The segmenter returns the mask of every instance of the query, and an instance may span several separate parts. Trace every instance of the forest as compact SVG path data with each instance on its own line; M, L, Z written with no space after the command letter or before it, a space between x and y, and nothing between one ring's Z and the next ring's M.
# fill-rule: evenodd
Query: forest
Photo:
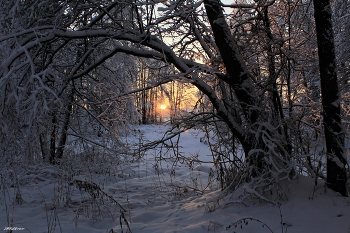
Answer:
M348 202L349 183L350 71L350 1L346 0L69 0L0 0L0 204L5 212L0 227L11 233L21 227L14 216L18 205L27 204L36 198L28 190L30 177L47 182L45 175L50 174L53 190L53 208L48 208L48 192L36 187L46 208L45 232L65 232L59 223L59 208L75 209L77 215L88 215L95 220L94 213L98 212L99 220L104 219L107 212L117 212L116 223L108 231L105 225L102 232L133 232L132 218L125 206L133 202L120 200L104 187L107 177L124 180L123 190L142 162L147 178L150 160L160 182L159 174L168 173L169 182L166 186L175 195L191 193L198 196L213 190L218 201L236 193L242 193L235 202L248 200L268 203L280 207L289 194L289 185L301 177L307 179L308 188L315 193L320 184ZM174 182L177 171L185 167L196 172L197 165L209 169L205 176L209 183L200 188L192 176L192 186ZM210 159L206 158L199 152L184 153L185 148L194 138L188 138L187 142L179 140L187 135L199 136L200 144L188 149L204 148ZM216 222L210 222L206 231L221 229ZM281 222L282 232L287 232L287 227ZM81 191L80 201L73 193ZM247 218L234 224L246 224ZM250 220L261 225L259 218ZM107 202L115 207L105 207Z

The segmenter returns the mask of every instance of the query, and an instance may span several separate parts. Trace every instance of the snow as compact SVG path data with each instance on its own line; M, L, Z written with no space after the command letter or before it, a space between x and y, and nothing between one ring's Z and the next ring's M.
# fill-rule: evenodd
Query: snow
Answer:
M323 181L318 180L316 185L313 179L301 176L290 183L281 184L285 189L285 200L276 205L253 199L239 199L239 193L225 193L220 190L212 173L211 153L201 139L204 135L200 130L189 129L180 136L178 154L185 157L196 156L205 163L187 164L185 160L174 160L169 157L174 151L168 148L154 148L144 154L143 159L135 161L118 161L107 163L97 161L88 161L77 164L72 159L60 167L44 164L9 168L3 169L0 174L0 225L6 233L12 226L13 232L102 232L121 232L120 223L120 209L117 202L126 210L124 214L132 232L141 233L190 232L286 232L290 233L297 232L322 233L350 231L350 199L341 196L325 188ZM128 138L128 142L138 143L142 132L142 138L149 141L162 139L164 133L169 127L161 125L146 125L139 128ZM76 186L79 181L81 186L86 183L92 185L81 190ZM161 154L164 160L156 162ZM171 141L176 142L178 138L174 137ZM123 221L124 233L126 227Z

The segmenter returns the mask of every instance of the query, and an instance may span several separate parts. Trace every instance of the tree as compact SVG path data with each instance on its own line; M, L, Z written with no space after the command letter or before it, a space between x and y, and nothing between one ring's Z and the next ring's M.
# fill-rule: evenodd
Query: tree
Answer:
M80 30L87 27L93 13L84 8L79 11L70 11L84 2L71 1L66 3L57 1L54 5L49 1L19 1L15 0L6 2L1 8L3 20L0 35L1 53L15 56L9 60L5 56L1 57L1 73L0 84L1 88L0 119L2 130L4 157L11 160L34 162L48 159L51 164L62 158L66 144L68 136L103 147L107 144L112 145L107 137L115 137L128 123L124 118L136 122L136 110L128 97L123 97L116 99L111 97L127 92L136 70L132 61L127 57L110 54L101 62L90 56L93 51L96 55L106 53L112 44L104 39L83 37L72 40L61 38L39 42L36 33L32 34L36 29L43 29L43 33L49 33L51 26L57 27L61 30ZM91 138L91 127L104 128L97 133L101 137ZM25 48L28 43L36 43L37 38L40 47ZM99 66L90 71L91 65L100 62ZM17 54L12 53L22 47L23 51ZM103 131L108 131L107 135L99 133ZM122 7L114 9L118 12ZM101 89L104 93L102 98Z
M24 77L28 84L42 83L42 102L50 102L49 111L58 110L62 113L67 112L68 107L58 108L57 102L70 94L70 88L74 87L75 95L81 101L73 100L77 105L90 98L85 92L101 73L105 74L103 83L113 82L113 78L107 79L108 73L116 74L106 63L121 53L150 60L169 68L170 72L163 72L157 80L141 75L141 83L137 87L144 97L140 99L143 118L147 119L146 102L156 99L146 91L176 80L196 87L201 94L198 103L201 111L194 112L185 120L177 124L181 127L210 126L225 143L225 155L218 150L213 159L217 165L228 164L220 168L228 179L222 182L226 187L235 183L230 173L241 174L239 178L264 191L270 190L277 181L292 178L298 168L303 173L306 165L314 177L322 176L312 163L304 164L306 155L310 152L309 147L304 141L311 141L308 130L318 131L318 123L309 116L318 111L318 84L314 77L315 57L313 53L314 33L313 23L309 19L311 1L281 1L246 1L225 5L218 0L128 1L59 1L49 16L33 8L33 14L26 15L20 23L29 22L20 28L7 26L0 39L3 50L9 55L3 57L0 68L0 87L6 86L7 91L1 92L2 108L8 111L8 103L27 103L27 114L39 115L29 107L35 106L34 102L26 102L28 92L20 92L20 98L16 98L16 80ZM114 100L138 91L124 88L113 95ZM100 110L109 104L97 105L110 97L105 97L88 105ZM47 64L37 69L38 62L46 50ZM18 0L16 5L21 11L30 3ZM12 11L8 11L5 23L14 19ZM77 55L82 41L88 41L87 46ZM227 14L222 7L231 7L232 13ZM45 111L39 118L51 119ZM237 155L241 148L245 156ZM112 109L105 107L103 114ZM47 122L54 128L58 124ZM71 50L77 56L72 59ZM64 120L59 127L64 128ZM66 56L71 62L65 62ZM295 167L295 161L301 162ZM307 54L300 53L309 50Z
M341 126L341 106L340 108L341 101L338 87L337 70L332 22L331 6L329 0L316 0L314 4L316 28L318 44L318 49L322 97L324 129L327 151L327 186L332 189L338 192L343 196L347 196L347 173L346 168L347 164L347 160L344 154L344 133Z

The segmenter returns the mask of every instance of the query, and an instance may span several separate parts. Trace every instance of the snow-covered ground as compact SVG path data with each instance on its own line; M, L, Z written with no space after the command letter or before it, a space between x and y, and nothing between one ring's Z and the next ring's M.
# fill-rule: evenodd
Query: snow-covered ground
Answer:
M213 174L210 152L201 139L204 133L191 129L182 134L179 139L179 146L176 151L172 147L179 138L174 138L161 148L152 149L145 153L141 152L143 159L132 162L117 159L93 161L71 160L59 166L37 165L28 168L14 167L3 170L0 179L0 226L6 232L39 232L100 232L106 233L117 232L126 231L126 219L132 232L144 233L187 232L279 232L298 233L302 232L317 233L350 232L350 199L342 197L326 188L321 180L317 185L311 178L301 177L286 185L288 199L278 206L262 202L255 202L247 200L243 205L234 194L222 195ZM150 125L140 127L140 131L135 131L135 135L127 139L131 143L138 143L142 132L142 138L150 141L162 138L167 126ZM189 163L185 157L198 157L203 163ZM170 159L169 154L178 154L178 159Z

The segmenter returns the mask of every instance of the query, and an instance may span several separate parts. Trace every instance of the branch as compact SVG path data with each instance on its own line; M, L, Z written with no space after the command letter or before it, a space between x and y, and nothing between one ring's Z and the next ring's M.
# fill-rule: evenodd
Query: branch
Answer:
M255 9L259 7L265 7L273 5L275 2L275 0L270 0L272 1L267 2L264 4L258 3L248 4L244 3L232 4L228 4L222 3L220 0L220 5L223 7L235 8L244 9Z

